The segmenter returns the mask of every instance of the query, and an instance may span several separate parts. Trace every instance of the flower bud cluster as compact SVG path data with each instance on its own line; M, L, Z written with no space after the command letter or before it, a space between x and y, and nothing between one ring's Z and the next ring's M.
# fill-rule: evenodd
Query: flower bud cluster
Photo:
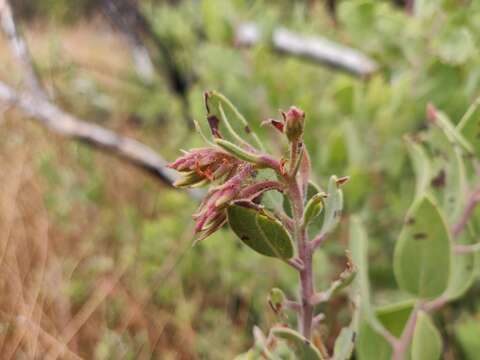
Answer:
M252 205L259 200L264 192L272 190L283 192L284 188L278 181L251 181L257 171L266 168L272 169L282 176L282 163L273 157L260 151L241 139L229 124L226 118L221 106L217 109L222 116L217 116L212 113L214 104L207 101L213 96L209 93L206 97L207 110L209 114L207 120L211 130L214 144L210 147L198 148L187 151L183 155L167 166L183 174L181 178L173 184L177 187L198 187L208 185L213 185L193 217L196 223L195 232L200 235L197 241L208 237L225 224L227 220L227 209L232 203L242 201ZM291 107L288 111L282 113L283 121L271 120L270 122L280 131L285 134L292 144L298 143L303 136L305 112L295 107ZM232 142L223 138L220 133L220 126L221 122L237 141ZM227 101L226 105L230 106Z
M181 157L167 166L182 173L182 178L175 182L173 186L180 187L199 187L210 183L234 172L240 161L228 154L216 148L200 148L194 149L187 152Z
M241 191L246 180L251 177L251 176L255 170L253 165L248 164L241 164L237 173L224 183L211 189L199 207L197 211L193 216L194 220L196 221L195 232L201 234L199 240L201 240L209 236L224 225L227 219L226 211L227 207L233 200L237 199Z

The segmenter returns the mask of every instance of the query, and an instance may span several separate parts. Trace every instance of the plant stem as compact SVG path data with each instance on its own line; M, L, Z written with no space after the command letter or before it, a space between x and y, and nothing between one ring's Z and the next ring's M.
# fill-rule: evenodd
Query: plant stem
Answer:
M454 250L456 254L463 254L475 252L480 251L480 243L474 243L476 244L466 245L455 245Z
M303 264L303 269L299 270L300 278L300 302L301 310L299 314L299 324L301 333L306 339L310 339L311 335L313 316L313 307L310 300L314 293L313 280L312 257L312 249L307 241L305 228L302 225L303 212L304 208L303 201L299 185L294 175L293 177L288 179L289 193L292 205L294 231L294 235L298 248L298 255Z
M326 237L327 234L323 233L321 233L311 241L311 246L313 250L314 250L321 246L324 241L325 241Z
M303 266L303 262L301 261L296 261L296 259L289 259L285 260L286 263L294 268L299 271L302 271L304 267Z
M437 298L423 304L422 309L424 311L429 313L433 311L437 310L446 305L449 300L447 296L443 295L441 295L441 296Z
M469 197L465 208L459 220L452 228L452 234L454 238L458 238L466 226L468 222L473 214L477 205L480 201L480 188L474 191Z
M412 311L402 334L401 338L394 344L393 351L392 360L406 360L406 352L412 339L416 324L418 316L418 312L422 306L421 304L417 303Z

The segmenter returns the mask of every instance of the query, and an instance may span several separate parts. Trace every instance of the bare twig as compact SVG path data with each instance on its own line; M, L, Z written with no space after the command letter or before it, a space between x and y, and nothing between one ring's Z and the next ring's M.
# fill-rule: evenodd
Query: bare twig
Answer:
M137 166L151 174L166 184L171 185L177 180L177 175L171 170L164 166L168 163L151 148L133 139L121 136L109 130L95 124L81 120L63 111L48 101L38 98L27 92L17 92L6 84L0 82L0 100L7 103L15 106L34 118L40 123L57 134L78 140L113 154ZM191 190L190 194L196 198L200 198L201 195L199 191Z
M290 55L303 58L332 67L336 69L342 70L357 76L366 77L375 72L378 68L378 64L367 56L356 50L336 43L321 37L306 37L284 28L278 28L273 31L272 39L268 39L272 44L273 48L277 51ZM263 35L257 25L250 23L245 23L237 28L236 39L236 43L241 46L252 46L262 41Z
M0 24L8 39L12 51L21 64L28 90L24 92L18 92L4 83L0 81L0 100L10 106L16 106L37 120L43 125L58 134L82 141L116 155L152 174L163 182L171 186L178 179L177 174L164 166L168 163L151 148L133 139L122 136L100 126L81 120L70 114L65 112L50 102L35 71L27 44L17 29L10 4L7 0L0 0ZM190 194L199 200L201 192L197 190L190 190Z
M7 38L10 48L13 54L17 59L22 69L25 83L29 90L38 97L47 98L33 65L27 44L17 28L13 15L12 9L8 1L9 0L0 0L0 25Z

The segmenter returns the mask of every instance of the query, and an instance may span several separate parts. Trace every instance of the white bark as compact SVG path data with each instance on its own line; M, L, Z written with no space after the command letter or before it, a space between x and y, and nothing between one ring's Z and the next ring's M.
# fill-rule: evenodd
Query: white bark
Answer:
M0 81L0 101L16 107L20 109L50 130L60 135L70 138L82 141L90 145L113 154L147 171L168 185L172 185L174 181L178 179L176 172L166 167L167 162L153 150L149 147L133 139L119 135L109 130L95 124L81 120L63 111L48 101L37 97L27 92L18 92ZM201 192L197 190L191 190L190 193L194 198L200 198Z
M278 28L273 31L272 38L266 40L271 42L272 46L275 50L289 55L298 57L329 66L336 69L342 70L357 76L366 77L375 72L379 68L376 62L360 52L356 50L336 43L321 37L311 37L303 36L284 28ZM262 41L263 35L258 27L252 23L245 23L237 28L236 39L236 43L241 46L252 46Z
M46 94L43 89L41 83L38 78L33 65L27 43L18 30L15 23L11 7L7 0L0 0L0 25L6 37L11 50L13 54L19 62L26 87L38 97L47 98Z

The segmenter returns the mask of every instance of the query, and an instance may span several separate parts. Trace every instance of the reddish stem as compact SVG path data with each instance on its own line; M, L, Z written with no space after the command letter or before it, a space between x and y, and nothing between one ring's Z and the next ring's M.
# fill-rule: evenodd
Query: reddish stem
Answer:
M299 314L299 324L302 335L307 339L311 338L313 315L313 309L310 300L314 293L313 280L312 257L312 248L308 245L305 229L301 226L304 208L303 203L303 199L298 182L293 173L293 177L288 180L289 193L292 204L294 228L294 236L297 243L298 251L298 255L303 264L303 269L299 270L300 278L300 302L301 310Z
M473 213L477 205L480 201L480 189L476 189L468 198L467 204L459 220L452 228L452 234L454 238L457 238L465 228Z
M259 196L265 192L271 190L278 190L279 192L283 192L284 188L283 184L277 181L269 181L264 181L258 182L244 188L239 194L239 198L245 198L251 200Z
M421 304L416 304L410 315L404 330L400 339L394 344L393 349L394 351L392 357L393 360L404 360L406 357L406 353L413 336L418 316L418 312L421 308Z

